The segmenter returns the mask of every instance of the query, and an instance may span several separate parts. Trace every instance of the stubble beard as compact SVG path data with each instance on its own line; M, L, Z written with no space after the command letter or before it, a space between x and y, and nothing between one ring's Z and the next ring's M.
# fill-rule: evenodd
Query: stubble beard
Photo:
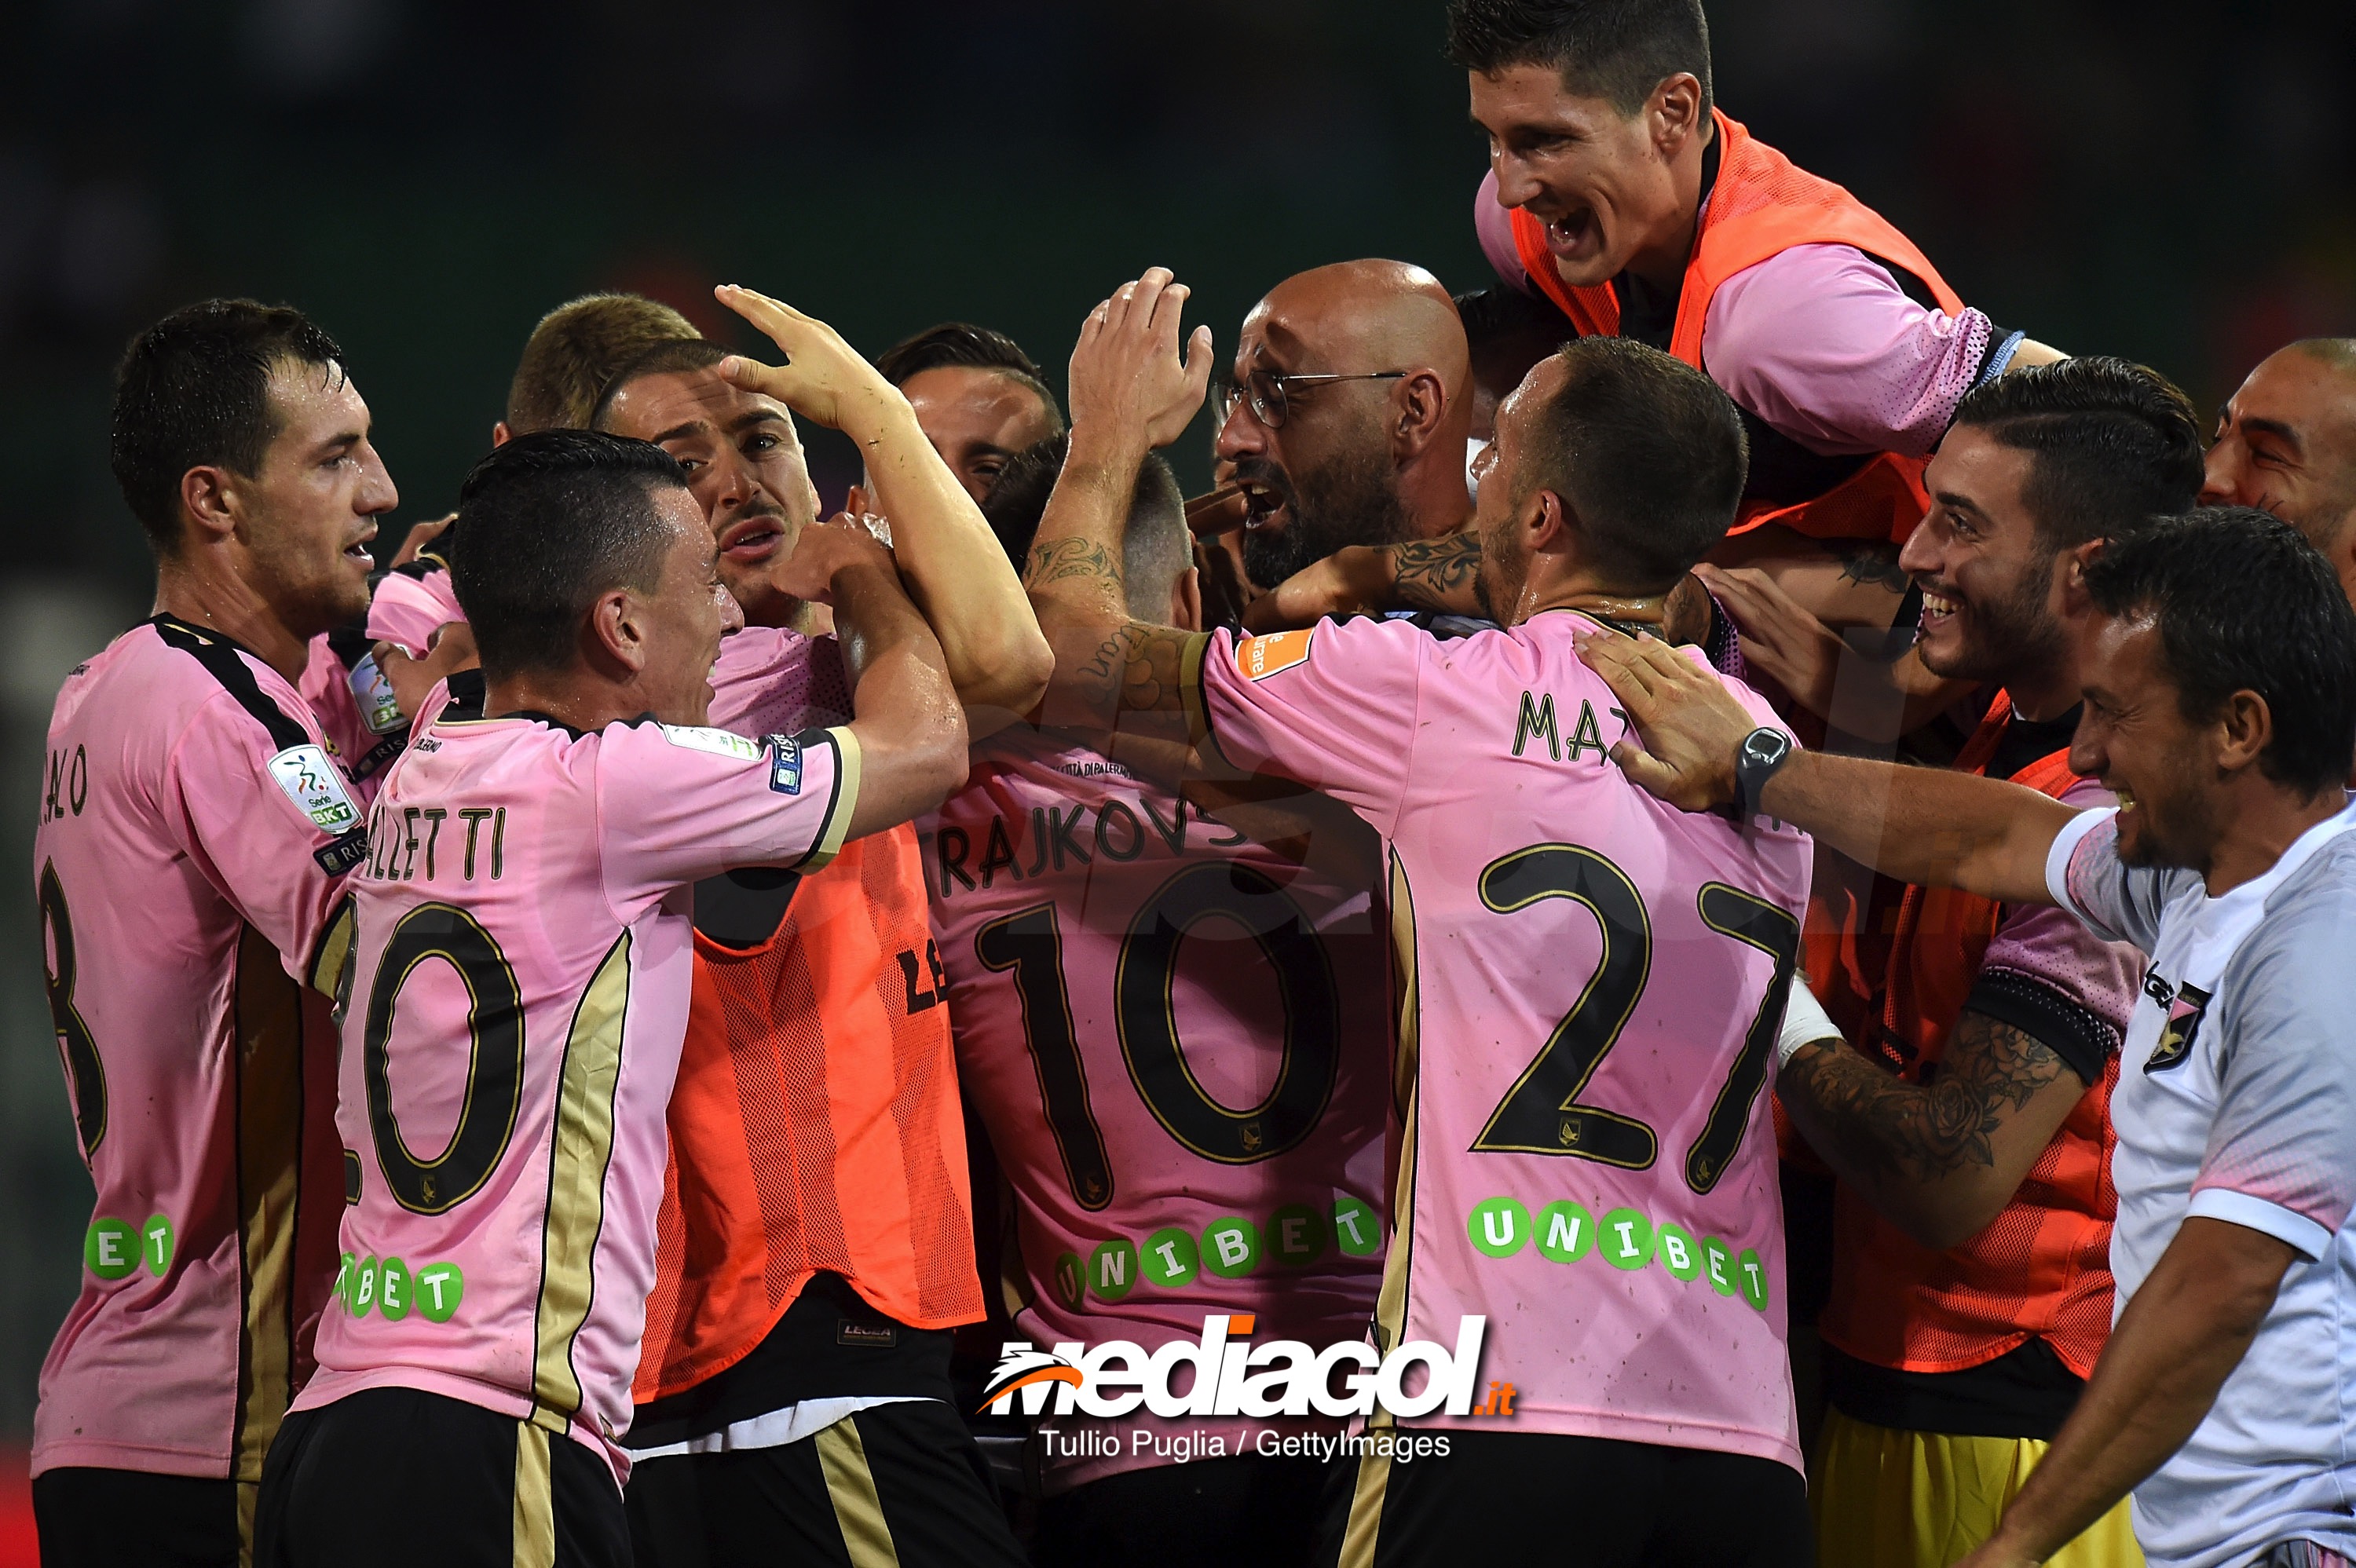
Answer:
M1246 530L1241 552L1247 575L1260 591L1270 590L1301 571L1346 547L1398 543L1411 536L1411 526L1398 489L1397 475L1383 453L1368 452L1340 459L1301 475L1290 485L1278 483L1282 476L1271 474L1265 477L1286 499L1289 517L1282 531Z

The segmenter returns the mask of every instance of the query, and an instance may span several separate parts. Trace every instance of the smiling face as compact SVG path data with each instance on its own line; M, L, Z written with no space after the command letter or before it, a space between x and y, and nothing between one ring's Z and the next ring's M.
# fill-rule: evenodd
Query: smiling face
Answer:
M1033 389L1009 376L981 367L938 366L910 376L901 386L921 429L978 506L987 500L1006 464L1017 453L1058 433L1058 421Z
M637 682L648 711L663 723L695 726L706 724L714 694L710 677L724 634L743 624L743 618L719 569L720 554L696 500L689 493L664 485L654 492L656 510L670 538L656 585L650 593L631 592L633 615L642 634L643 660Z
M1673 130L1665 141L1655 106L1676 83L1692 83L1697 92L1687 114L1698 106L1697 83L1685 74L1668 79L1639 113L1625 115L1608 99L1569 92L1559 72L1544 65L1522 63L1488 74L1470 72L1472 116L1488 134L1499 202L1526 209L1546 225L1546 241L1564 281L1576 288L1605 283L1629 266L1632 260L1682 235L1695 217L1674 173L1673 157L1686 138Z
M712 368L648 375L631 381L612 395L602 429L656 443L688 470L690 486L719 551L718 571L751 624L787 625L801 604L772 585L770 572L787 560L803 527L817 518L819 501L791 417L781 402L733 387Z
M1486 615L1505 624L1517 624L1531 560L1528 521L1543 504L1524 475L1536 411L1560 389L1568 370L1559 356L1542 359L1496 409L1494 437L1474 460L1473 472L1479 483L1473 527L1483 541L1475 590Z
M2289 522L2328 554L2356 520L2356 374L2296 345L2276 352L2255 368L2222 410L2199 500L2202 506L2237 505L2262 508Z
M2216 769L2211 764L2216 727L2185 719L2176 686L2166 672L2160 633L2150 616L2099 617L2088 626L2080 652L2084 706L2069 757L2072 771L2098 780L2119 798L2117 852L2125 864L2142 867L2188 867L2205 870L2220 834Z
M2051 605L2057 553L2041 544L2035 520L2021 496L2035 462L2031 453L2002 444L1978 427L1956 426L1950 431L1925 472L1933 506L1902 549L1899 563L1922 589L1923 606L1917 647L1924 666L1943 677L2007 682L2050 671L2069 653L2069 635Z
M290 632L305 638L366 616L370 601L369 579L375 564L367 547L377 532L377 518L398 504L398 494L370 440L370 413L356 389L339 368L285 359L272 369L267 394L276 431L254 475L235 475L231 487L246 578Z

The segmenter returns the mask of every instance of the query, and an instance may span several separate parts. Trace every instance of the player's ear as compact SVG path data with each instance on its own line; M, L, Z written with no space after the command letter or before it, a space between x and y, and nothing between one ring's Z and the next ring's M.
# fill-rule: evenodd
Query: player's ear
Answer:
M2055 612L2063 618L2075 618L2086 614L2093 607L2085 589L2084 570L2101 551L2106 541L2097 538L2059 552L2055 560L2053 580L2051 586Z
M2244 689L2234 692L2226 700L2214 723L2217 749L2216 764L2222 772L2235 772L2256 763L2273 736L2272 714L2265 697L2254 690Z
M495 421L492 433L492 443L495 448L505 444L513 438L514 433L504 420Z
M186 470L180 482L180 498L184 516L194 522L199 539L226 538L236 528L237 478L228 468L219 466L201 465Z
M1539 487L1524 505L1521 524L1532 552L1565 549L1577 529L1576 517L1564 498L1555 491Z
M1203 630L1203 599L1199 569L1188 565L1173 579L1170 599L1171 624L1190 634Z
M1447 389L1436 371L1419 369L1399 379L1391 401L1391 443L1395 461L1405 462L1420 453L1438 434L1444 419Z
M584 650L595 669L612 678L627 679L644 669L647 660L647 612L649 606L626 587L616 587L599 595L592 603L584 626Z

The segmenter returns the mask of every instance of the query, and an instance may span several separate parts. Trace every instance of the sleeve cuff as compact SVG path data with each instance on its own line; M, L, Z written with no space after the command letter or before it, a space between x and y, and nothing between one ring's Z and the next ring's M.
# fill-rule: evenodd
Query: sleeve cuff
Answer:
M2026 337L2025 332L2016 330L1997 336L1991 323L1991 335L1996 340L1974 381L1975 389L2004 374Z
M2261 1198L2225 1188L2207 1188L2193 1192L2187 1212L2188 1217L2205 1217L2231 1222L2265 1234L2290 1245L2311 1261L2319 1261L2330 1252L2333 1233L2308 1218Z
M1198 747L1210 736L1209 712L1203 682L1203 668L1207 653L1214 639L1214 634L1201 633L1190 638L1182 654L1179 675L1180 694L1187 723L1189 744Z
M2071 896L2068 875L2074 853L2086 836L2115 816L2116 807L2082 811L2058 832L2048 852L2045 875L2048 891L2055 904L2090 926L2100 926Z
M1964 1004L1965 1008L2025 1032L2051 1050L2089 1087L2102 1081L2108 1058L2121 1048L2116 1029L2057 987L2040 978L2011 970L1985 970L1977 976Z
M828 807L826 819L817 843L795 869L806 873L817 871L831 862L841 851L856 808L862 776L862 750L857 735L848 727L833 727L822 732L832 746L837 759L833 794Z

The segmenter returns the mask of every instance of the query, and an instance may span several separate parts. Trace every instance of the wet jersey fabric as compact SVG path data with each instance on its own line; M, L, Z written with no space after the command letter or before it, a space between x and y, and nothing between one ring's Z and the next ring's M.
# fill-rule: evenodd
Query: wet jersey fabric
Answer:
M2174 1568L2218 1568L2254 1562L2268 1546L2297 1538L2356 1556L2356 1420L2347 1394L2356 1366L2356 1045L2347 1027L2356 984L2347 955L2347 933L2356 920L2356 806L2308 828L2265 874L2212 898L2197 871L2123 865L2114 810L2082 813L2055 837L2046 876L2052 897L2106 939L2129 942L2150 955L2111 1101L2117 1211L2110 1256L2121 1311L2147 1280L2188 1216L2231 1222L2270 1235L2297 1251L2252 1340L2192 1435L2133 1492L2136 1534L2150 1563Z
M837 850L858 791L857 741L841 729L755 742L718 730L620 722L581 735L539 717L473 718L454 705L418 733L375 803L373 852L352 883L359 931L340 1065L338 1118L347 1175L340 1297L321 1326L318 1371L297 1408L316 1408L362 1389L398 1385L459 1399L572 1436L601 1451L620 1481L627 1462L614 1439L628 1422L666 1152L663 1123L689 1008L691 884L732 865L814 869Z
M391 641L420 657L430 649L435 633L444 624L467 619L456 600L451 574L437 560L423 559L389 571L376 582L367 623L367 635L373 640Z
M334 1275L339 1177L334 1126L335 1039L327 998L304 983L339 952L344 875L364 854L361 799L294 686L231 641L161 615L126 633L66 678L48 731L33 862L49 1007L95 1200L83 1243L80 1290L41 1369L31 1468L96 1467L258 1482L263 1456L293 1392L309 1373L312 1333Z
M679 1395L740 1364L770 1334L818 1270L839 1274L870 1306L903 1325L937 1329L980 1317L963 1126L948 1020L936 982L915 829L905 824L848 843L831 864L796 878L719 878L698 886L693 998L669 1118L672 1155L659 1217L657 1273L634 1397L641 1403ZM846 717L851 701L836 640L755 626L726 637L714 675L713 723L745 735L795 731Z
M1555 611L1512 628L1442 643L1390 623L1348 622L1237 641L1221 632L1193 645L1187 682L1196 723L1232 764L1298 779L1348 803L1389 843L1389 905L1404 994L1399 1031L1408 1115L1376 1340L1457 1344L1461 1317L1486 1317L1480 1392L1509 1399L1510 1414L1418 1417L1417 1426L1568 1434L1751 1455L1801 1467L1787 1366L1778 1169L1770 1120L1773 1044L1796 955L1812 845L1784 825L1677 812L1635 789L1608 760L1627 725L1572 642L1586 618ZM1772 721L1763 699L1731 680L1727 686L1762 723Z
M1379 1279L1391 1020L1387 948L1372 889L1379 853L1361 826L1342 816L1303 859L1267 848L1098 752L1019 725L977 745L967 786L920 825L959 1075L1015 1195L1023 1306L1013 1324L1035 1347L1126 1339L1149 1350L1202 1335L1206 1314L1251 1314L1258 1340L1299 1339L1319 1348L1364 1339ZM1222 1435L1229 1456L1248 1444L1242 1428L1310 1431L1312 1424L1217 1418L1159 1420L1142 1411L1111 1423L1062 1417L1041 1458L1051 1492L1119 1471L1173 1462L1169 1445L1135 1445L1132 1430ZM1094 1424L1119 1437L1109 1454L1076 1435Z

